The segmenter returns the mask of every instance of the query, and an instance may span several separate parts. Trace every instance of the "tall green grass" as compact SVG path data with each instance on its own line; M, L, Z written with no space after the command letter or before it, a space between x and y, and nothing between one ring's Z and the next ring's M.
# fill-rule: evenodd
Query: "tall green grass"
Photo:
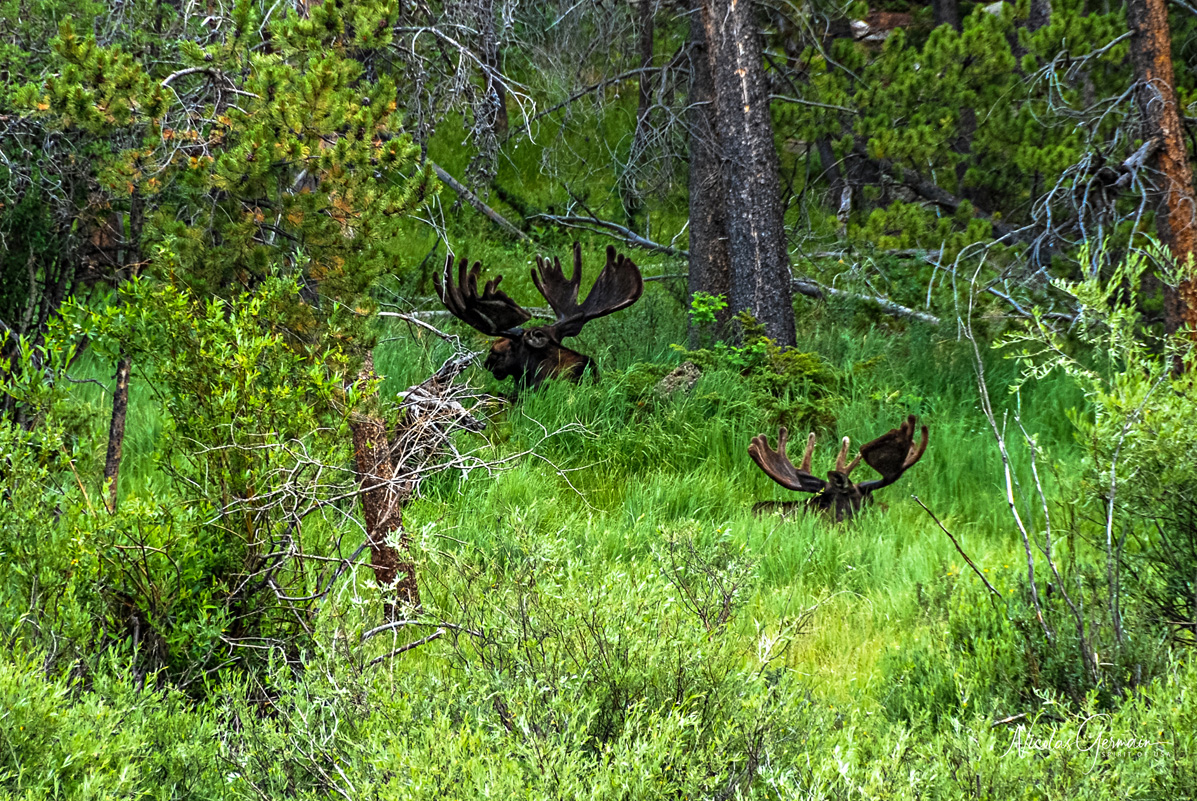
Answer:
M1178 664L1140 700L1130 700L1110 721L1123 734L1150 725L1173 749L1142 760L1108 752L1092 780L1076 753L1051 764L995 760L1009 742L989 721L1027 708L1007 622L992 610L947 537L909 496L916 493L946 524L1002 593L1020 591L1021 542L1008 519L1000 459L978 404L972 351L941 332L864 318L857 309L799 306L801 347L820 356L838 378L816 418L816 470L829 468L842 435L860 445L915 412L931 429L926 457L853 522L837 525L817 516L753 516L755 501L793 499L747 457L748 439L761 432L775 439L777 422L752 381L728 365L707 370L691 390L659 394L655 378L688 357L679 347L686 321L671 290L655 281L641 304L588 330L579 347L600 362L599 380L550 383L513 404L494 406L484 434L459 434L457 445L497 462L528 451L499 469L435 475L404 510L427 612L447 619L474 614L503 632L523 614L532 630L526 642L431 644L368 669L364 663L417 636L380 637L363 647L349 647L373 619L379 593L367 571L349 576L315 621L317 649L302 672L281 671L263 688L215 678L206 705L188 708L170 695L169 706L147 715L133 688L109 681L86 705L66 700L66 683L34 681L29 664L0 665L0 695L29 697L19 713L58 740L53 759L78 759L96 704L122 709L130 733L163 726L162 753L191 754L205 766L170 786L209 797L242 797L245 766L261 763L260 786L285 794L321 794L320 761L305 744L312 733L353 782L378 782L387 797L466 797L520 786L531 797L579 796L657 797L666 788L708 788L713 764L742 764L745 727L768 725L771 757L752 793L761 797L956 794L976 787L949 767L968 760L993 790L1087 787L1103 798L1170 771L1180 787L1192 739L1182 727L1193 711L1177 683L1193 671ZM678 542L747 567L749 577L726 629L708 633L681 608L671 553ZM157 457L162 420L152 375L135 371L120 493L130 498L167 484ZM374 354L385 397L421 380L455 351L442 339L386 319ZM1085 403L1065 382L1049 378L1024 390L1020 419L1057 457L1061 476L1081 468L1066 412ZM74 388L102 444L110 396L93 382ZM25 778L0 780L31 789L35 771L48 770L35 739L11 739ZM1011 363L985 352L986 369L1000 414L1015 401L1001 390L1015 378ZM153 766L125 736L100 761ZM107 382L113 367L92 353L76 364L75 377ZM497 395L510 390L475 365L463 379ZM103 787L143 786L144 776L106 769ZM437 323L481 351L489 343L461 325ZM1052 725L1073 732L1087 710L1064 711ZM511 707L512 730L505 729L496 699ZM220 747L192 731L221 731ZM108 658L116 675L126 654L117 650ZM87 772L57 772L86 784ZM1025 483L1029 466L1015 462L1015 472ZM456 777L421 784L417 775Z
M709 371L690 391L663 398L645 380L639 362L679 363L686 354L661 345L680 339L679 314L652 326L653 310L639 320L608 320L608 331L622 326L640 333L623 347L589 336L603 372L598 382L550 384L497 413L484 437L472 440L495 459L530 448L537 454L495 474L445 475L425 484L423 496L405 511L409 528L447 533L484 553L500 549L515 529L564 538L593 571L626 570L651 562L660 543L681 529L693 529L708 539L722 537L742 546L759 564L760 583L752 605L764 621L822 602L809 644L794 648L790 662L797 668L818 666L832 693L850 697L854 687L873 681L877 645L897 642L913 628L937 625L924 599L963 563L946 537L909 496L916 493L951 528L977 562L996 571L1020 558L1021 543L1009 521L996 446L978 406L972 350L931 330L853 329L851 321L819 309L805 315L800 346L823 356L842 377L834 405L834 425L820 429L815 469L830 468L841 435L860 445L916 412L931 428L931 444L923 461L878 497L880 504L845 526L812 517L753 517L754 502L795 498L761 473L746 455L747 441L758 432L776 438L776 426L753 397L749 381L731 369ZM1022 395L1022 422L1058 452L1071 452L1071 429L1062 411L1084 401L1062 383L1048 379ZM397 339L379 346L375 362L385 374L406 376L384 386L393 391L437 365L450 351L442 342ZM1004 360L986 353L990 385L998 399L1015 374ZM467 377L496 393L507 390L476 367ZM648 304L669 302L665 291L649 286Z
M462 435L462 447L479 448L494 461L530 449L534 454L493 473L444 474L430 481L404 514L408 529L443 532L483 550L500 548L512 525L540 535L562 536L595 571L649 563L662 540L684 527L740 544L759 562L760 586L753 604L766 619L831 598L818 614L818 659L828 661L828 679L843 692L873 665L857 653L861 642L894 641L913 626L929 623L919 594L941 582L960 560L945 536L909 497L916 493L960 539L976 561L996 568L1018 559L1021 546L1007 516L999 457L978 405L972 350L930 329L893 327L884 321L862 330L853 310L800 307L801 347L825 358L841 377L831 407L835 424L820 428L815 470L829 468L842 435L859 445L916 412L932 431L927 455L900 482L878 494L880 503L847 526L812 517L754 517L750 510L757 500L793 500L795 495L774 484L747 458L747 442L758 432L776 438L776 425L754 398L750 382L730 368L706 372L692 390L661 398L638 365L648 362L670 366L683 360L684 315L670 289L657 283L631 311L595 322L576 345L599 360L600 379L573 385L557 381L497 412L482 436ZM374 355L385 397L422 380L454 352L449 343L400 322L387 322ZM151 377L135 370L120 490L126 496L162 481L154 460L161 419ZM1068 453L1072 433L1064 411L1083 401L1062 383L1049 378L1022 394L1022 422L1058 452ZM101 443L110 395L91 382L74 391L90 408ZM1008 362L986 353L991 390L996 396L1015 377ZM76 376L110 384L111 366L89 353L76 368ZM463 325L437 321L471 347L484 351L490 343ZM464 378L496 394L510 391L476 366ZM807 650L793 650L796 665Z

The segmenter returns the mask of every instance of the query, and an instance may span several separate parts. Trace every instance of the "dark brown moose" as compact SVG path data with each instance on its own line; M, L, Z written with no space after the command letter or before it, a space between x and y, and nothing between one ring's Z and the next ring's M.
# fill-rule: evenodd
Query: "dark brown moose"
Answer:
M581 247L576 242L573 247L574 267L571 278L566 279L558 259L537 258L531 278L556 315L556 321L548 326L526 328L521 326L534 316L499 289L501 275L487 282L479 294L481 263L476 261L467 272L467 260L463 257L458 264L456 284L453 278L453 256L447 259L443 278L436 281L438 295L450 313L484 334L500 337L493 345L484 365L497 379L515 378L516 391L536 387L552 376L577 381L588 367L595 369L593 359L562 345L562 339L579 335L586 322L618 311L634 303L643 293L643 280L637 265L608 245L606 264L583 303L578 303L582 264Z
M764 434L753 438L748 449L749 455L768 476L787 489L814 494L805 504L806 509L828 513L837 522L848 520L864 506L870 504L875 491L893 483L922 457L928 444L928 429L925 424L921 429L921 442L916 445L914 441L916 417L911 414L900 426L862 446L851 464L846 461L849 450L849 438L844 436L834 469L828 472L826 481L811 474L811 459L816 439L814 432L809 435L801 464L796 469L786 454L788 432L784 426L780 428L777 450L771 450ZM881 478L857 483L851 481L850 474L862 460L880 474Z

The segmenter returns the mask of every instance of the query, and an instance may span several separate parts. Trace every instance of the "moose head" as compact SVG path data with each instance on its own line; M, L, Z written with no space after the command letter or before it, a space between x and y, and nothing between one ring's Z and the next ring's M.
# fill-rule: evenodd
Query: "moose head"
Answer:
M861 447L857 456L848 464L849 438L844 436L834 469L828 472L826 481L811 474L811 460L816 440L814 432L809 435L801 464L796 469L786 454L788 432L784 426L780 428L777 450L771 450L764 434L753 438L748 449L749 455L768 476L787 489L814 494L805 504L806 508L828 513L837 522L848 520L864 506L872 502L872 493L895 482L924 455L928 442L928 429L925 424L921 429L921 443L914 443L916 416L910 415L899 428L891 430ZM881 478L857 483L851 482L850 475L862 460L880 474Z
M484 365L497 379L515 378L516 390L535 388L552 376L577 381L593 363L591 358L562 345L562 339L579 335L586 322L618 311L634 303L643 292L643 280L638 268L630 259L608 245L606 264L583 303L578 303L582 264L581 247L576 242L573 247L574 265L572 276L566 280L559 260L538 257L531 274L534 283L556 315L556 321L550 325L525 329L521 325L532 318L532 314L520 306L499 288L502 275L486 282L480 294L478 288L482 264L476 261L467 272L467 260L463 257L458 264L456 284L453 278L453 256L447 259L443 277L436 281L437 294L452 314L484 334L500 337L493 345Z

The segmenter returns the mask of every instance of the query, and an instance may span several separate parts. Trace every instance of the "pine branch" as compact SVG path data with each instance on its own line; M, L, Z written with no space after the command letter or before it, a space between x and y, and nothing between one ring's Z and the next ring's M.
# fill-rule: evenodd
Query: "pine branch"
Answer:
M872 159L873 163L883 172L896 178L903 184L921 197L953 213L965 202L917 172L887 159ZM1025 229L1015 227L997 219L987 212L975 207L974 216L990 223L999 239L1008 239L1012 241L1025 241L1026 237Z

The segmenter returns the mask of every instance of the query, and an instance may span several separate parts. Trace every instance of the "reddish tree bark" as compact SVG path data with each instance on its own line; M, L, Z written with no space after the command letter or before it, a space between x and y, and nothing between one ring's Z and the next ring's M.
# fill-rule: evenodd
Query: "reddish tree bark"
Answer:
M367 539L371 549L371 565L379 585L388 590L394 584L394 600L386 602L384 614L387 620L394 620L398 611L396 602L413 607L419 607L419 595L414 566L408 554L409 539L402 525L402 501L397 490L386 423L372 412L355 412L350 422ZM372 359L368 358L359 376L359 382L374 379ZM398 531L398 548L389 540Z
M116 384L113 395L113 404L104 471L104 482L108 492L107 503L109 511L115 512L117 507L117 490L126 424L128 402L129 380L131 369L131 358L122 350L119 356L115 378Z
M1192 171L1183 137L1184 132L1176 96L1169 23L1164 0L1127 0L1127 18L1131 32L1130 49L1138 84L1137 102L1147 123L1146 137L1159 139L1160 146L1153 158L1161 177L1162 184L1156 219L1158 235L1181 265L1190 265L1185 276L1191 275L1191 261L1197 252L1197 224ZM1176 290L1168 290L1165 300L1165 326L1170 333L1187 327L1197 331L1197 287L1191 277L1186 277Z

